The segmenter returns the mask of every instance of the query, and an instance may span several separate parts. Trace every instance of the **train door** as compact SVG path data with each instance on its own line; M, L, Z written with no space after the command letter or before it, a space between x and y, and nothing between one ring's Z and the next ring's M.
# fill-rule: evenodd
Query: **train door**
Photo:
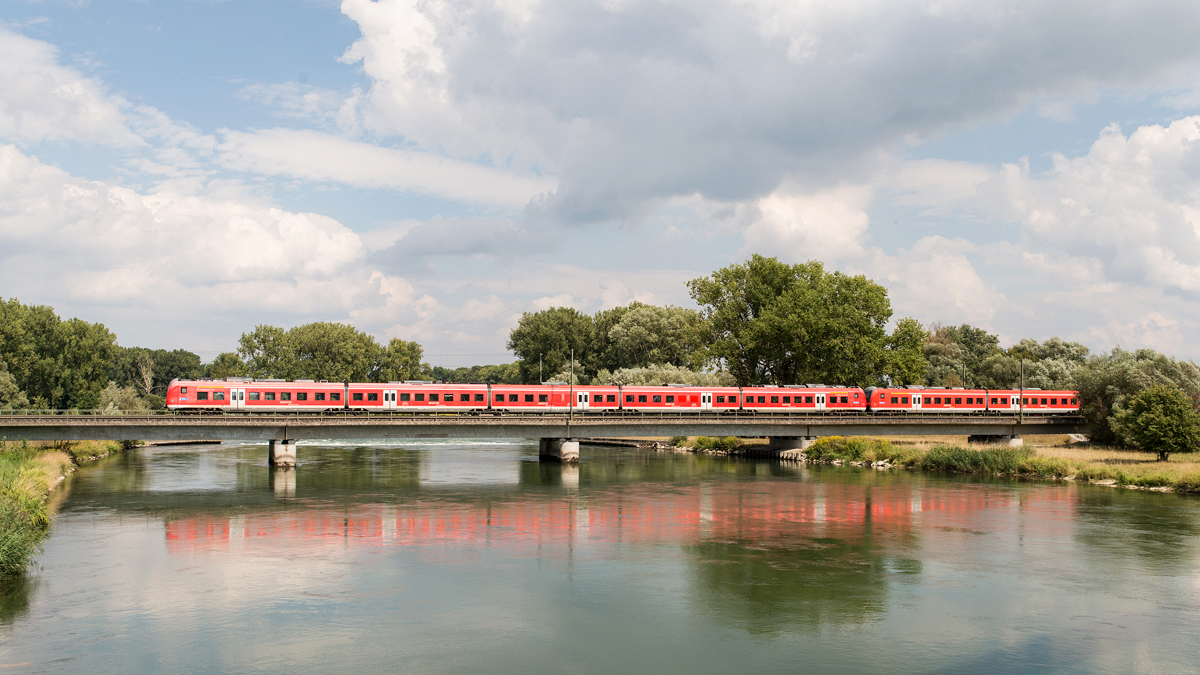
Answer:
M385 390L383 393L383 406L385 410L395 410L397 407L396 399L397 393L395 390Z
M580 411L585 411L589 410L590 393L586 392L577 392L576 396L577 398L577 406Z
M817 394L815 398L816 401L815 406L816 411L822 411L826 410L826 394Z
M912 410L920 410L922 407L922 395L912 395Z
M230 409L235 410L241 410L245 408L245 389L230 389Z
M710 392L701 392L701 411L712 411L712 402L713 394Z

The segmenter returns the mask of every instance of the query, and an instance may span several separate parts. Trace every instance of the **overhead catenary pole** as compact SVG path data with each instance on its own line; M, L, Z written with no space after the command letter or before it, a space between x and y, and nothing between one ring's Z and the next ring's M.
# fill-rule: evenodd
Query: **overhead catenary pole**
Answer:
M1023 380L1024 358L1022 358L1020 365L1020 381L1019 400L1020 404L1019 415L1019 422L1023 424L1023 411L1025 399L1023 392L1024 386Z
M574 401L573 386L574 381L573 368L574 363L573 348L570 353L569 380L569 410L567 424L567 438L570 439L570 427L573 416Z

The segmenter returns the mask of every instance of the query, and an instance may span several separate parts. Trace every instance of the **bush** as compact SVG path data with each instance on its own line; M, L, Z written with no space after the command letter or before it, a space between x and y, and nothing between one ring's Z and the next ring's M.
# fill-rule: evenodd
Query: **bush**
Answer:
M672 446L681 447L688 441L688 437L684 436L674 436L669 439L668 444Z
M885 460L891 461L901 456L886 439L877 439L858 437L849 437L833 436L819 438L804 452L809 459L817 461L830 461L834 460L849 461L875 462Z
M717 450L730 451L735 450L740 447L741 443L737 437L712 437L702 436L697 438L695 443L695 447L708 450Z

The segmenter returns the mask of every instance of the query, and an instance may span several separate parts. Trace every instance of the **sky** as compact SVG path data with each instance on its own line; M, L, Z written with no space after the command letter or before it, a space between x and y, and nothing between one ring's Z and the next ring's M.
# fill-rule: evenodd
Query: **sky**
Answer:
M383 340L417 340L434 366L510 362L504 342L523 313L564 305L590 313L635 301L693 307L685 282L757 254L868 276L888 288L895 318L985 327L1009 343L1058 336L1098 349L1151 347L1185 359L1200 359L1200 15L1200 3L1063 1L537 0L10 0L0 4L0 295L108 325L122 345L190 349L209 361L257 324L349 323Z

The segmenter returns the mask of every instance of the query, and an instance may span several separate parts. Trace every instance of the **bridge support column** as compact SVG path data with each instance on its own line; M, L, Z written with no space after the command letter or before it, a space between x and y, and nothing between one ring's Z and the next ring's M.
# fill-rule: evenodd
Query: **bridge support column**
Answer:
M540 438L539 443L539 460L543 462L578 463L579 459L579 442L568 439L556 438Z
M268 461L270 466L296 466L296 440L270 440Z
M816 440L816 436L786 437L782 437L772 436L768 438L768 447L773 450L805 450L811 446Z
M271 469L270 482L274 493L276 497L285 498L290 498L295 496L296 488L296 470L294 466L276 466Z
M1018 435L1012 435L1010 436L1003 436L1000 438L1004 439L1009 447L1023 447L1023 439Z

